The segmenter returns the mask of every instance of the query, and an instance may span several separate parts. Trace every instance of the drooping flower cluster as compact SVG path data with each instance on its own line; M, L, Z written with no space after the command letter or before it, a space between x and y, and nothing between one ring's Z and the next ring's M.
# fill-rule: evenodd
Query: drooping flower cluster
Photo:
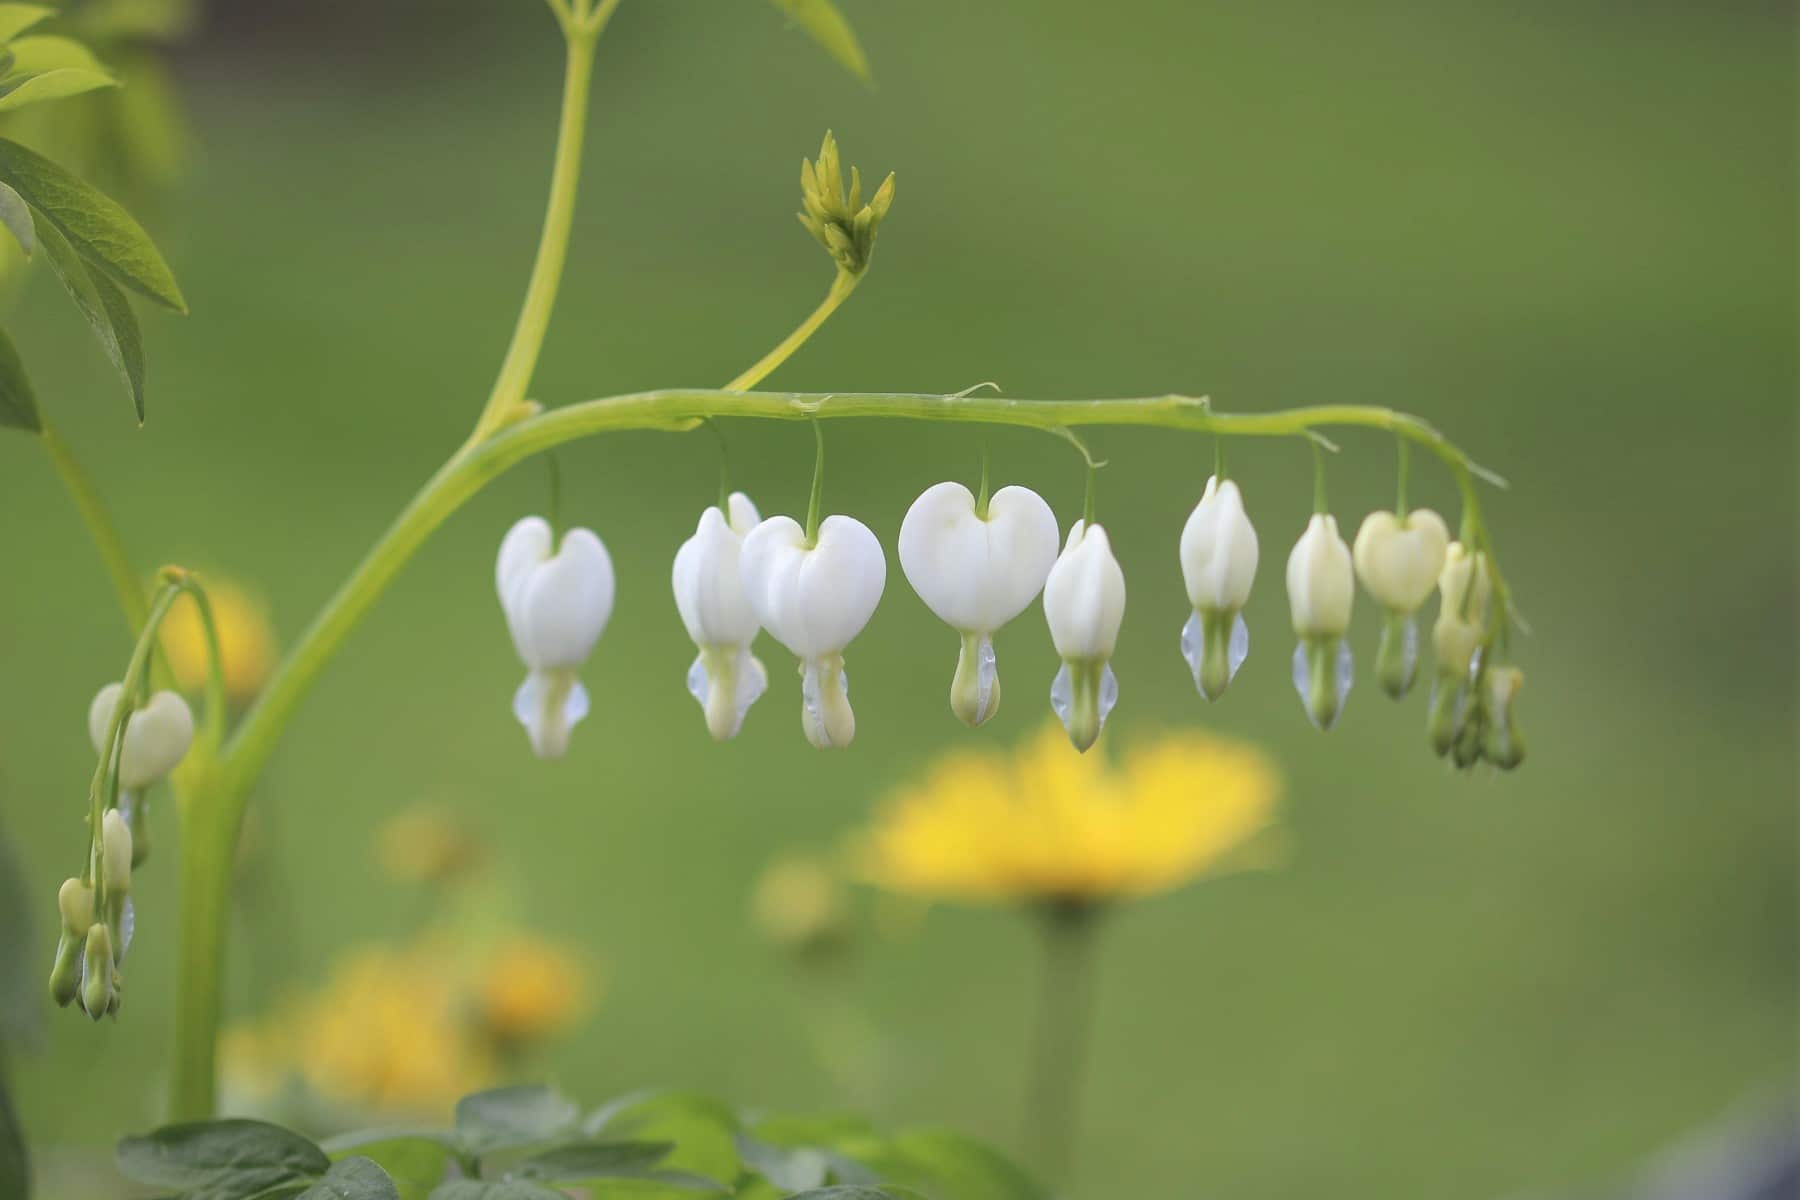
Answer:
M103 784L95 800L100 822L83 876L66 879L59 891L58 906L61 928L49 984L52 998L61 1007L77 1002L93 1020L118 1013L122 994L122 964L132 940L135 916L131 895L133 869L148 854L147 792L178 766L193 740L194 724L187 704L176 692L159 691L135 709L125 703L123 684L115 682L102 687L90 705L89 730L96 754L101 755Z
M1058 551L1058 521L1041 495L1017 484L989 494L952 481L932 485L913 502L900 527L897 547L903 575L926 606L957 633L961 646L950 688L950 709L971 728L992 719L1002 699L994 637L1040 595L1048 631L1062 664L1049 689L1052 707L1078 750L1093 746L1119 696L1111 662L1125 613L1126 583L1105 528L1087 518L1074 521ZM1362 522L1353 552L1330 512L1316 511L1288 555L1285 578L1294 645L1292 679L1310 721L1327 730L1340 718L1354 678L1349 636L1357 580L1386 614L1375 664L1378 681L1396 699L1410 691L1418 666L1417 612L1435 586L1444 596L1434 637L1438 674L1429 718L1432 744L1464 766L1483 758L1509 768L1522 759L1524 744L1511 715L1521 678L1515 668L1489 668L1480 649L1492 643L1492 591L1484 556L1449 540L1444 520L1428 509L1375 513ZM714 739L732 739L769 683L752 645L764 629L799 660L804 735L817 748L846 747L856 735L844 651L873 615L885 589L887 566L881 543L870 527L847 515L826 516L812 531L790 516L763 517L741 491L706 509L675 557L671 580L676 608L697 652L686 679ZM515 526L502 546L497 578L515 644L531 672L514 705L540 756L560 755L588 703L575 674L611 613L613 574L598 537L573 529L553 556L548 523L529 517ZM1180 533L1179 562L1191 610L1179 642L1198 693L1220 699L1250 652L1244 613L1259 565L1260 543L1237 482L1214 475Z

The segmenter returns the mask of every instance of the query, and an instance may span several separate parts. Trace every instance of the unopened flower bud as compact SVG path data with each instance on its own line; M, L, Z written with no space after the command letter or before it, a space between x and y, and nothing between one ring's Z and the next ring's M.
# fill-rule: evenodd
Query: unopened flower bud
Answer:
M1001 693L992 636L1038 596L1058 555L1057 520L1048 505L1034 490L1010 485L994 493L981 513L975 496L960 482L943 482L926 489L909 508L899 533L898 554L907 580L933 613L961 634L961 649L951 688L951 706L956 715L971 727L984 723L997 711Z
M132 836L125 819L119 811L115 809L106 812L102 821L102 874L107 892L123 894L129 892L131 881L132 855Z
M534 751L540 758L555 759L567 752L572 727L588 714L588 695L576 675L609 621L614 601L615 581L612 563L603 542L588 528L568 529L557 549L550 523L535 515L517 521L504 538L496 562L496 588L516 650L529 674L514 696L514 715L527 730Z
M1338 718L1353 681L1353 658L1344 636L1349 626L1354 594L1354 576L1350 551L1339 533L1333 516L1316 513L1289 555L1286 576L1292 626L1300 639L1292 659L1292 678L1310 720L1320 729L1329 730Z
M92 924L87 933L82 959L80 997L84 1010L95 1021L116 1008L115 967L113 953L113 943L108 926L104 922Z
M125 729L124 742L119 760L118 781L121 791L138 793L162 780L181 762L193 740L194 726L191 710L181 695L167 690L154 693L145 705L131 713ZM109 754L112 748L107 742L113 715L122 695L122 685L116 681L101 688L92 701L88 717L90 737L96 754Z
M743 541L740 566L746 596L758 622L800 660L803 729L809 741L818 748L846 747L854 737L857 722L848 700L843 651L872 617L885 586L886 562L879 541L866 525L851 517L832 514L819 523L816 540L809 544L803 527L791 518L779 515L760 522Z
M94 897L93 888L75 877L64 880L58 894L58 908L64 932L84 937L93 922L94 910Z
M1078 519L1072 526L1063 550L1049 574L1043 593L1043 605L1054 645L1064 664L1052 683L1051 704L1078 751L1091 749L1117 700L1118 686L1110 665L1125 609L1127 587L1104 527Z
M1259 559L1258 539L1244 509L1241 493L1236 482L1209 477L1203 496L1185 524L1180 541L1180 562L1193 613L1182 630L1181 646L1200 694L1210 700L1219 698L1247 655L1249 636L1240 612L1248 598Z
M81 982L82 959L89 929L93 925L94 905L93 888L71 877L65 881L58 893L58 908L61 921L61 930L49 982L50 995L58 1007L65 1007L77 998Z
M1525 740L1514 719L1513 706L1524 680L1522 671L1515 667L1490 667L1486 676L1487 729L1483 746L1483 755L1501 769L1510 770L1521 764L1526 754Z
M1440 605L1433 638L1440 674L1467 678L1474 664L1474 655L1485 636L1492 593L1492 584L1484 553L1470 553L1459 541L1448 546L1439 581Z

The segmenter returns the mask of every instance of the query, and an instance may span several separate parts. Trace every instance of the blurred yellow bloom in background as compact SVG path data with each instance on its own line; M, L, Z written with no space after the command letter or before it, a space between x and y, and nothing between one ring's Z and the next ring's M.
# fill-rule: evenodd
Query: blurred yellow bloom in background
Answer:
M471 949L463 938L439 931L403 945L366 946L346 953L317 990L299 995L265 1019L229 1030L222 1047L226 1080L238 1101L258 1111L283 1102L296 1087L340 1114L346 1111L389 1116L442 1117L462 1094L499 1082L510 1062L546 1038L574 1024L592 1006L593 982L581 959L562 947L534 937L511 934Z
M538 938L519 936L500 943L493 951L476 984L475 1017L489 1039L508 1048L539 1040L572 1024L589 1005L589 975L580 962L564 948Z
M267 681L277 661L276 642L268 610L261 598L229 577L208 574L201 576L212 610L220 647L221 669L226 691L233 701L240 704L255 696ZM209 673L209 651L197 605L191 597L183 595L174 602L161 627L161 649L182 690L193 692L203 688Z
M1089 903L1171 890L1207 873L1245 864L1250 843L1272 826L1281 782L1274 762L1254 745L1197 731L1171 734L1132 748L1116 766L1098 753L1083 755L1072 750L1063 729L1053 723L1011 751L955 751L939 759L922 778L900 789L853 844L857 872L880 888L923 897L995 902Z
M751 917L756 930L779 948L806 958L843 947L850 935L851 916L845 895L843 880L831 864L816 856L791 852L774 859L758 876L751 899Z
M437 805L419 804L410 807L385 821L378 830L376 848L378 860L389 876L400 881L414 883L446 884L465 878L479 866L483 857L482 847L474 832L452 811Z

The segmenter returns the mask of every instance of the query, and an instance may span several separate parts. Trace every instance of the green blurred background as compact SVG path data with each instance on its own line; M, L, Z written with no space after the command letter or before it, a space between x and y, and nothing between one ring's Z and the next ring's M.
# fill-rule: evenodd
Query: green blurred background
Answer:
M798 389L956 390L989 378L1029 398L1202 392L1228 410L1353 400L1418 411L1513 481L1487 498L1497 543L1535 632L1520 648L1532 761L1510 777L1452 775L1423 745L1423 697L1396 707L1365 679L1329 737L1307 726L1288 681L1282 562L1310 507L1309 458L1301 443L1244 444L1233 457L1265 545L1249 662L1223 704L1199 701L1175 648L1186 605L1173 548L1212 460L1207 439L1103 430L1100 504L1131 586L1110 742L1195 724L1263 742L1284 764L1292 862L1132 907L1110 925L1075 1195L1553 1195L1616 1181L1655 1148L1793 1080L1796 1026L1794 12L1788 3L1689 4L845 2L880 83L865 91L755 0L626 0L602 48L587 174L563 296L533 393L550 404L665 384L716 385L763 351L818 299L830 268L794 223L796 165L829 125L865 173L898 172L899 197L863 291L773 383ZM615 619L586 673L596 708L564 763L537 763L507 709L519 673L491 589L492 552L508 523L545 502L544 471L528 464L480 495L423 550L304 705L256 800L276 914L236 931L234 1010L319 977L348 939L396 934L406 922L368 847L383 817L421 800L466 813L516 883L513 908L536 929L577 940L604 966L606 1000L553 1064L556 1080L587 1098L663 1083L785 1108L865 1107L887 1123L939 1122L1015 1146L1036 947L1009 913L935 909L913 935L872 945L837 987L880 1035L887 1067L854 1086L817 1052L817 999L749 929L746 894L772 853L831 845L937 751L1034 731L1056 661L1034 612L1000 640L1007 706L982 734L965 732L943 703L956 646L891 568L886 601L851 653L860 736L849 754L808 749L785 667L736 744L712 746L681 680L692 653L668 597L668 562L715 488L716 450L704 435L639 434L586 442L562 453L567 511L607 539L621 579ZM289 639L473 419L505 346L540 219L561 62L549 16L528 0L320 5L225 5L179 61L199 151L184 188L150 216L193 304L188 320L150 316L151 419L142 432L54 283L33 278L13 325L48 407L97 474L140 560L226 569L265 590ZM0 439L0 808L37 902L35 951L7 973L47 968L54 888L78 856L87 700L129 649L95 558L39 449ZM116 1026L53 1013L13 1085L39 1148L96 1146L157 1119L174 973L174 853L146 869L127 1013ZM832 425L827 507L863 517L889 544L919 489L976 471L980 440L966 428ZM769 513L803 508L813 447L800 426L732 427L738 479ZM997 478L1037 486L1068 521L1081 499L1079 460L1053 438L1006 430L990 436ZM1331 467L1332 501L1346 525L1392 498L1392 444L1349 433ZM1423 466L1416 491L1453 512L1449 481ZM1377 631L1365 604L1354 637L1366 663Z

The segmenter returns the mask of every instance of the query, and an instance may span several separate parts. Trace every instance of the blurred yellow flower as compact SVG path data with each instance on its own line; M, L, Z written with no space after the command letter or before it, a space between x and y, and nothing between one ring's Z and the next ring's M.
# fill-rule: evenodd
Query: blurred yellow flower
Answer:
M277 658L275 638L267 607L259 597L226 576L205 575L202 580L211 606L220 646L221 670L228 697L240 704L259 692L273 670ZM161 648L182 690L197 691L205 685L209 670L208 646L195 600L184 594L175 601L161 627Z
M1248 843L1272 825L1280 786L1278 769L1268 756L1250 744L1198 732L1173 733L1132 749L1116 767L1097 754L1075 753L1059 725L1052 724L1012 751L958 751L942 757L921 779L899 790L853 846L858 872L868 881L898 893L979 901L1085 903L1165 891L1234 864Z
M839 875L829 864L812 855L786 854L769 863L757 879L751 899L751 917L757 930L781 949L806 956L836 948L848 938L850 917Z
M593 989L587 972L569 951L534 938L510 934L471 952L461 938L440 933L403 946L367 946L347 952L316 991L298 996L266 1019L228 1031L221 1046L226 1077L234 1093L252 1099L277 1097L293 1083L337 1108L391 1116L442 1117L462 1094L495 1084L510 1058L574 1022L588 1008Z
M569 1026L589 1005L589 975L580 962L564 948L536 938L519 936L501 942L490 954L478 981L475 1008L477 1019L489 1038L508 1047L540 1039Z
M454 813L440 806L419 803L384 821L377 833L377 856L385 871L393 878L406 882L444 884L468 875L479 865L483 855L480 843L468 826Z

